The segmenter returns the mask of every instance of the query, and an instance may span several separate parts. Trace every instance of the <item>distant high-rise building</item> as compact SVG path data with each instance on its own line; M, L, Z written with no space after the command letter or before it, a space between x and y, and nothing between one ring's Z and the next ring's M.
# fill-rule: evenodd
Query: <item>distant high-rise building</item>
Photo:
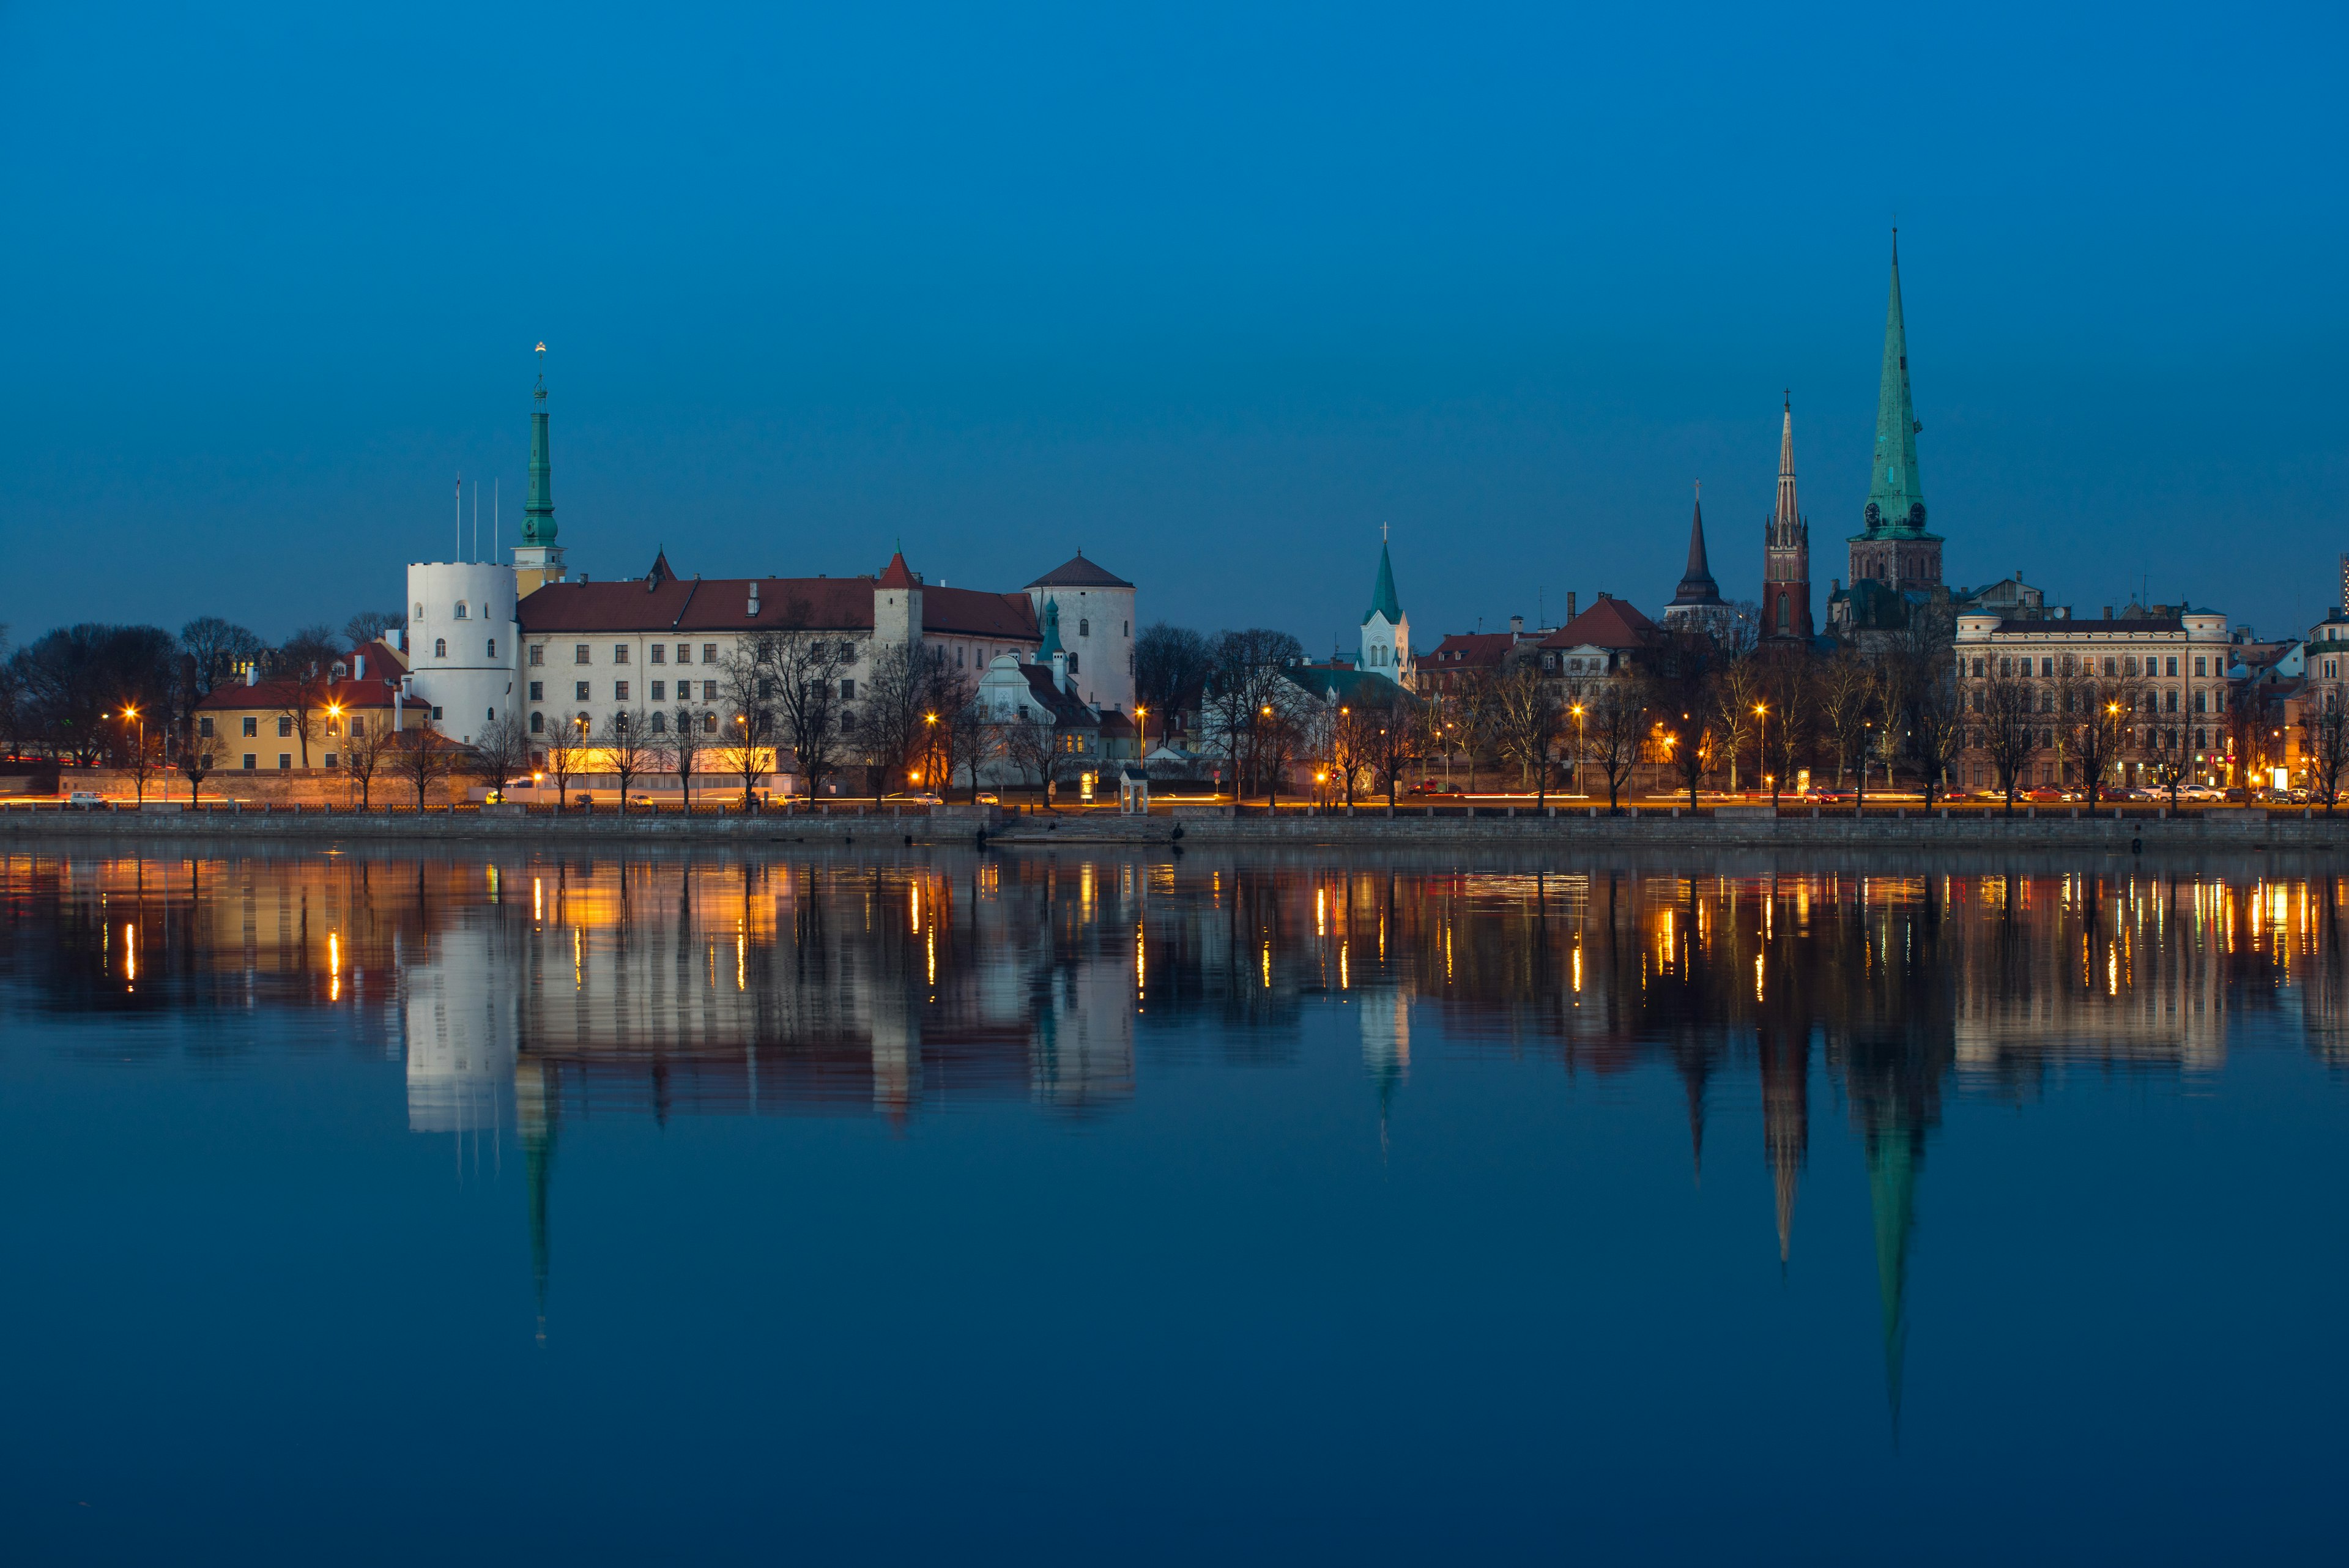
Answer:
M1807 521L1799 514L1792 447L1791 397L1785 409L1775 507L1766 524L1761 638L1766 641L1808 641L1815 636L1807 546Z

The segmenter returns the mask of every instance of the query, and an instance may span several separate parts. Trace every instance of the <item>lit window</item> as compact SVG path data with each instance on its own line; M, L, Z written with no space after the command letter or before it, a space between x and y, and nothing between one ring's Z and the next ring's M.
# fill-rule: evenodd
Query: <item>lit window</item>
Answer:
M585 681L575 682L574 701L587 701L589 697L589 683Z

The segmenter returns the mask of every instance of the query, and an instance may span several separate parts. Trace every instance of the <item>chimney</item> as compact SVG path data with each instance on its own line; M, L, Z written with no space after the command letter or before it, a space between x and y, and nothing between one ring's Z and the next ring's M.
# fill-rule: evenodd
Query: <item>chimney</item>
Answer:
M366 656L362 653L357 653L353 657L351 678L354 681L364 680L366 670Z
M1566 610L1566 622L1569 624L1577 618L1578 595L1570 590L1567 595Z
M245 680L244 684L249 688L256 686L258 681L258 669L257 662L248 662L245 669Z
M1514 615L1508 618L1513 640L1521 639L1523 635L1524 620L1522 615Z
M2113 607L2109 605L2102 606L2104 620L2110 621L2113 618Z
M1070 691L1067 665L1068 658L1065 650L1056 650L1051 657L1052 681L1055 688L1066 691Z
M754 579L749 584L749 594L746 614L749 618L756 618L760 613L760 593L758 581Z

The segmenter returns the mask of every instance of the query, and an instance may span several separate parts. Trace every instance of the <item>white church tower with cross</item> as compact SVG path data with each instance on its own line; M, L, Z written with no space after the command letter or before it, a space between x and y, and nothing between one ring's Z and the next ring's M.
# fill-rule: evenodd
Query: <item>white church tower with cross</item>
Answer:
M1411 685L1413 669L1407 618L1399 603L1385 533L1382 526L1381 554L1370 607L1361 621L1360 668L1407 688Z

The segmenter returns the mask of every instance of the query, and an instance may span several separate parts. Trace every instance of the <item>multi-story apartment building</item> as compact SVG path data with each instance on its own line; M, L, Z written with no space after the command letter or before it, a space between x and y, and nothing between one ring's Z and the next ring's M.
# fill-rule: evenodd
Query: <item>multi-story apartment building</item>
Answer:
M2108 606L2099 619L2074 618L2066 609L2041 618L2014 619L1990 613L1961 613L1955 632L1960 683L1969 713L1983 711L1993 682L2024 682L2044 719L2039 744L2022 781L2026 788L2080 784L2067 716L2085 684L2099 683L2099 691L2123 691L2144 720L2136 728L2144 739L2119 763L2124 777L2105 783L2149 784L2154 765L2168 757L2186 758L2197 782L2224 783L2230 769L2228 625L2222 613L2183 606L2128 606L2116 617ZM1994 789L1997 777L1981 731L1971 730L1957 765L1961 787Z

